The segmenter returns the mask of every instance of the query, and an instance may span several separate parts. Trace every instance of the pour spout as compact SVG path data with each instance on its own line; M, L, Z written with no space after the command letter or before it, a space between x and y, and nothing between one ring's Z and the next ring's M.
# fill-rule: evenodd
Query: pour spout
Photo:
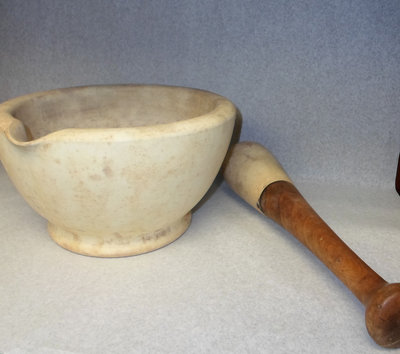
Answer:
M4 133L16 119L11 116L8 112L3 112L0 112L0 133Z
M4 165L6 160L7 152L6 152L11 145L18 145L18 143L25 142L30 140L29 132L21 121L15 118L8 112L3 110L4 111L0 111L0 160Z

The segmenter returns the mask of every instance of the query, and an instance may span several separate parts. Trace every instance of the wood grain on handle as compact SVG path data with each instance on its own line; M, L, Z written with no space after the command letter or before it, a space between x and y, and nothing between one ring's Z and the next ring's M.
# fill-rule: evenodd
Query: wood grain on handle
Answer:
M243 198L259 211L269 217L290 232L325 264L355 295L366 307L366 326L371 337L380 345L393 348L400 347L400 283L389 284L373 270L346 245L318 215L311 207L298 191L280 165L268 151L260 145L255 143L246 142L235 145L231 150L224 168L224 176L230 186ZM258 192L258 198L254 197Z
M269 185L262 194L260 200L260 208L263 213L279 224L292 234L309 249L345 284L364 305L367 304L372 294L386 283L380 276L376 273L349 248L316 213L298 191L294 185L290 183L282 181L278 181Z

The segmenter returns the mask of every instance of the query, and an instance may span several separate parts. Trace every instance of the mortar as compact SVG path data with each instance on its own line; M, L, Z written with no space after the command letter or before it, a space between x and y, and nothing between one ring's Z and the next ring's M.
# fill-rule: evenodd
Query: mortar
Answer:
M129 256L155 250L173 241L185 232L190 223L192 209L207 192L218 172L228 149L237 113L235 106L227 99L211 92L181 87L150 85L107 85L70 88L34 93L10 100L0 105L0 158L13 184L33 209L48 221L48 231L55 242L66 249L85 255L105 257Z

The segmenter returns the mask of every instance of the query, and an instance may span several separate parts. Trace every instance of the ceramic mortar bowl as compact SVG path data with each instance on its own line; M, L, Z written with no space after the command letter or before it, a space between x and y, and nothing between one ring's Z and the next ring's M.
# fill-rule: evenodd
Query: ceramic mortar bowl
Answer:
M48 231L55 242L67 249L81 254L104 257L114 257L138 254L157 249L177 239L189 226L192 209L206 193L216 176L228 149L237 112L235 106L226 98L207 91L178 87L150 85L108 85L71 88L35 93L10 100L0 105L0 159L14 185L34 210L48 220Z

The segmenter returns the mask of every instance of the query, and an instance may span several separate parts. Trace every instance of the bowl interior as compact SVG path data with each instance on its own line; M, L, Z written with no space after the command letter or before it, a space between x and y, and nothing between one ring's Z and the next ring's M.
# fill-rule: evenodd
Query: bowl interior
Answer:
M11 114L23 123L29 132L29 140L33 140L62 129L73 128L122 128L164 124L194 118L208 113L216 107L219 96L210 92L193 89L178 87L160 86L122 85L120 86L97 86L74 88L51 91L22 101L14 108Z

